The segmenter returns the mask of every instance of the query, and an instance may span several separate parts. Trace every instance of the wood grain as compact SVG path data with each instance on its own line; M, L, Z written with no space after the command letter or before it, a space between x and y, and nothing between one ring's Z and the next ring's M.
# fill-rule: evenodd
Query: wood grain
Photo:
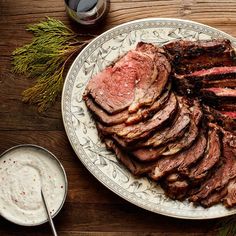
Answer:
M37 108L21 103L21 94L23 90L32 85L33 81L22 76L16 75L11 72L11 52L16 48L30 41L32 35L24 30L27 25L41 20L48 16L61 20L77 32L99 34L116 25L133 20L149 17L173 17L197 21L215 27L236 37L236 1L232 0L225 1L199 0L170 0L166 1L144 0L111 0L111 6L108 16L100 25L93 28L80 26L69 19L65 12L64 2L60 0L20 0L16 1L8 0L0 0L0 107L0 153L15 145L26 143L38 144L52 151L62 162L67 172L69 183L68 196L64 208L56 218L55 223L60 235L71 236L79 235L92 236L124 235L131 236L142 236L147 235L154 236L201 236L206 235L211 236L216 235L217 224L219 220L197 221L187 221L174 219L149 212L139 208L129 203L117 196L107 189L90 174L81 163L71 148L64 130L61 116L60 103L60 97L53 108L42 114L37 113ZM15 235L33 236L50 235L50 227L46 224L36 227L22 227L15 225L1 218L0 223L0 236Z

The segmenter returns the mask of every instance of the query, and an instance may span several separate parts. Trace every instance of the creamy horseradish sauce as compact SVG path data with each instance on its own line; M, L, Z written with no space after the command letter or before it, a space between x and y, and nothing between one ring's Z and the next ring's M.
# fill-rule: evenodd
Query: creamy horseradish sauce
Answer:
M31 146L22 146L11 150L3 155L0 159L0 214L7 219L18 224L25 225L34 225L39 224L48 219L47 218L41 195L41 188L43 189L44 195L52 215L56 213L62 203L66 193L65 178L63 171L57 161L48 153L42 149Z

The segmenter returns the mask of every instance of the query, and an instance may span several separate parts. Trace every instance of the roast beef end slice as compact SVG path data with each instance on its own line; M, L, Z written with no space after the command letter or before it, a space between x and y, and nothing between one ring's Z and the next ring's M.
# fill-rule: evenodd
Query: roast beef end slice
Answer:
M174 60L173 63L173 68L175 69L175 73L180 74L184 74L193 73L194 71L198 71L203 69L207 69L215 67L227 67L235 65L235 54L234 50L228 51L230 50L226 50L219 55L215 55L211 53L204 53L200 55L195 55L197 56L193 57L190 56L186 58L181 58L183 59L178 61Z
M215 66L230 66L235 65L235 53L233 49L229 40L223 40L197 41L177 40L179 41L172 42L165 45L162 47L169 53L175 71L180 74L190 73L193 71L199 70L203 68L211 68Z

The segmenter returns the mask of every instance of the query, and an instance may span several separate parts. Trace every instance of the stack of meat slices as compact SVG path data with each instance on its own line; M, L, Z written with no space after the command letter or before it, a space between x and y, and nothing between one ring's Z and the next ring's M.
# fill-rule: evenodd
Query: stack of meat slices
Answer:
M212 110L214 113L218 113L217 117L224 122L231 118L232 124L235 127L236 113L236 57L235 52L229 40L223 39L216 40L195 42L182 40L177 41L166 44L163 48L168 52L173 68L172 77L175 89L181 94L187 94L191 96L201 98L204 103L220 111L219 112Z
M195 82L185 78L195 71L213 67L228 68L234 68L234 52L228 40L213 40L200 42L179 41L168 44L161 48L147 43L138 43L137 47L122 57L112 66L108 67L91 79L86 88L84 95L84 101L95 118L98 131L107 148L113 150L118 160L124 164L133 174L139 176L144 175L161 184L167 195L174 199L181 200L187 198L191 201L207 207L222 201L228 207L236 206L236 150L236 137L233 133L228 131L234 122L231 118L207 105L203 105L196 97L186 96L185 92L195 88ZM196 87L199 91L206 88L202 85L203 80L199 80L201 85ZM174 79L174 88L171 87Z

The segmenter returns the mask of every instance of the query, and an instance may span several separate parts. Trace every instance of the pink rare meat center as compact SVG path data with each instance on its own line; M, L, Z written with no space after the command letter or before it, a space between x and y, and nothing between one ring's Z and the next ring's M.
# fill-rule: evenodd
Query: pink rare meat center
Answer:
M110 67L101 72L97 75L89 82L90 92L93 97L97 103L110 113L115 113L120 111L126 108L131 105L133 101L144 95L141 91L145 91L148 83L146 81L150 79L153 69L153 62L151 58L144 54L142 55L137 52L131 51L124 56L114 67Z

